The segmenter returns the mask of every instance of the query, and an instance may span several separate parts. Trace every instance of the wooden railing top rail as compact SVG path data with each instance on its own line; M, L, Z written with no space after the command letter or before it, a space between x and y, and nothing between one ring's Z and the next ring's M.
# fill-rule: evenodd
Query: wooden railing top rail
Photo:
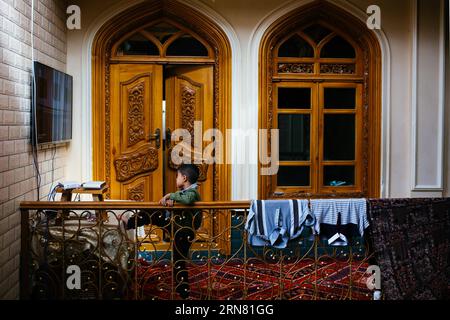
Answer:
M42 209L67 210L125 210L148 209L156 209L154 210L162 209L166 210L170 208L162 206L158 203L154 202L119 201L101 201L103 202L85 201L62 202L54 201L31 201L29 202L21 202L20 207L21 210L38 210ZM215 202L198 202L191 206L186 206L175 204L174 209L190 209L194 208L201 209L247 209L250 205L250 201L217 201Z

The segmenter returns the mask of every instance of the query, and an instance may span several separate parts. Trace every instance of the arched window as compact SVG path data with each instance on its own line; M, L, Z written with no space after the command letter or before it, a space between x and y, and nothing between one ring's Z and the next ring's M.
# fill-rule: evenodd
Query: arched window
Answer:
M196 59L203 62L211 62L214 56L213 51L199 36L172 21L166 19L162 19L151 23L130 34L125 35L112 49L112 59L121 61L130 59L130 56L140 56L140 59L155 60L160 61L164 60L173 61L174 59L182 62L183 58L188 58L190 62Z
M303 14L299 10L296 16L287 17L283 26L273 27L263 40L263 47L260 54L262 73L268 76L263 78L260 89L262 93L260 123L262 128L279 129L279 170L274 176L259 176L260 198L340 197L358 197L377 196L379 192L379 183L368 182L371 177L379 177L379 172L371 172L370 164L375 170L379 164L377 159L370 161L370 152L376 155L380 147L372 133L380 126L377 116L377 105L373 104L371 82L369 71L373 72L369 60L372 52L362 46L360 40L345 32L355 18L346 22L330 24L344 18L323 19L325 9L321 10L319 5L315 12L311 13L312 18L296 18ZM376 119L377 123L370 128L371 119Z
M314 57L314 50L312 46L300 36L298 34L294 34L287 40L281 45L278 51L278 57L304 58L310 58Z
M148 39L140 33L135 33L124 41L122 42L117 51L118 56L129 55L140 55L159 56L160 54L158 47L155 43Z
M295 32L282 39L275 49L277 63L275 72L279 75L297 75L307 74L314 75L340 75L344 74L351 75L356 75L357 57L357 49L347 40L342 36L321 25L316 23Z
M334 36L332 39L325 43L321 49L320 56L322 58L350 58L352 59L356 57L355 49L346 40L339 36Z

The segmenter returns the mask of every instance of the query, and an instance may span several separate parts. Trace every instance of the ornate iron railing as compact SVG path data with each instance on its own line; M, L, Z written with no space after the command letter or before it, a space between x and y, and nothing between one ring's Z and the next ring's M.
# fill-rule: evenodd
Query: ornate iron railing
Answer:
M285 249L259 248L249 245L244 227L250 202L224 202L198 203L194 206L176 206L169 209L154 203L120 202L25 202L21 204L22 225L21 272L21 297L26 299L177 299L181 298L226 300L307 299L371 299L372 294L366 285L367 278L365 274L371 256L364 239L356 238L346 247L330 247L318 236L307 230ZM154 222L143 229L137 228L126 231L126 226L137 226L143 220ZM197 229L195 217L201 215L203 227Z

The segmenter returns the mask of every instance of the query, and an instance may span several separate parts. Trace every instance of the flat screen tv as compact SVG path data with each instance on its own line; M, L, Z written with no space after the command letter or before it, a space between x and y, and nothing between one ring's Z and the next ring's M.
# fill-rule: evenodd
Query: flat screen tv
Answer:
M72 76L38 62L34 62L34 85L32 85L33 90L32 117L32 134L31 136L33 144L41 144L65 142L72 139L72 115L73 93L73 80Z

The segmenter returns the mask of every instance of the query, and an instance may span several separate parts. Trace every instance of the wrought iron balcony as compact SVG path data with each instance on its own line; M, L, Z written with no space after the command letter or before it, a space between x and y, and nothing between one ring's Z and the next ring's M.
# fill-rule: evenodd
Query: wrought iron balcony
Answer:
M22 224L21 282L21 296L25 299L178 299L224 300L313 299L371 299L372 294L366 285L367 278L366 271L371 257L363 239L355 239L349 246L340 248L330 247L316 235L306 231L285 249L276 249L272 247L254 247L248 244L246 232L244 228L250 204L249 202L201 202L193 206L163 207L155 203L133 202L25 202L21 204ZM129 220L129 226L136 224L145 216L147 222L162 218L163 223L156 225L145 225L144 230L137 228L127 230L125 221ZM177 246L184 246L188 241L190 245L187 257L172 255ZM193 222L196 215L201 215L203 225L197 229ZM227 226L219 230L218 225ZM188 214L194 214L190 221ZM77 283L77 270L80 277Z

